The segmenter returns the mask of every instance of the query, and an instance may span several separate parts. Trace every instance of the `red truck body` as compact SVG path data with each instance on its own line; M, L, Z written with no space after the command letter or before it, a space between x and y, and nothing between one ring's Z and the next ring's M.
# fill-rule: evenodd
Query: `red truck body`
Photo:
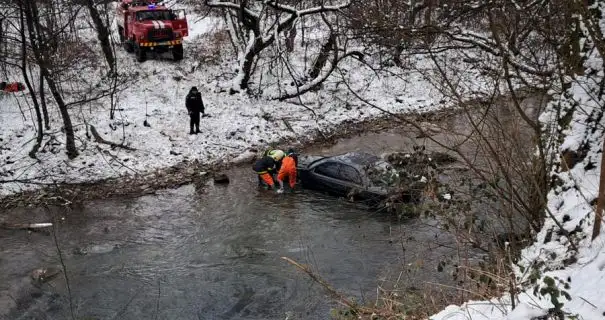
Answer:
M122 0L117 7L117 21L120 38L127 52L135 52L138 61L142 62L146 60L146 53L150 51L161 52L172 51L174 60L181 60L183 57L183 48L182 43L184 37L188 36L188 26L186 17L183 10L173 10L159 4L155 1L151 0Z

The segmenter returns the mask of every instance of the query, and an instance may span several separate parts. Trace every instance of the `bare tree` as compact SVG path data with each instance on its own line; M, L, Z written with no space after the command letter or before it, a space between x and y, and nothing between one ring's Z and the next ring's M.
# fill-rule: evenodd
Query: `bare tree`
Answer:
M240 52L238 74L235 79L231 91L235 92L249 89L249 81L253 71L253 66L261 52L279 40L278 37L288 38L285 32L289 32L298 19L303 17L341 11L349 6L351 2L345 2L334 5L324 5L303 9L297 9L293 6L287 5L277 1L255 1L243 0L239 3L222 1L206 0L206 5L213 8L223 8L229 10L237 15L238 23L242 31L244 43L244 50Z
M596 239L600 234L601 230L601 226L603 218L603 211L605 208L605 156L602 156L601 163L599 190L597 201L597 205L595 214L595 218L593 226L592 236L592 240ZM603 152L605 152L605 141L604 139L603 148Z
M37 124L37 129L36 142L29 153L30 158L35 158L38 150L39 149L43 139L43 132L44 130L42 122L42 116L40 110L40 105L33 86L28 75L27 68L27 46L25 22L23 10L19 10L19 15L21 46L21 61L20 68L22 75L30 93L36 116ZM43 83L41 80L40 87L43 91ZM44 79L40 76L40 80ZM45 114L47 119L46 111L45 113Z
M40 18L38 6L37 2L19 0L18 3L20 8L23 12L25 19L29 36L29 42L31 46L33 55L40 69L40 73L44 78L59 109L63 122L63 128L65 132L66 140L66 148L68 157L73 158L77 157L78 153L75 143L75 138L72 124L67 105L54 76L56 65L51 59L53 51L57 49L57 38L60 36L55 34L50 36L47 33L42 31L43 27Z
M86 6L93 23L97 35L97 39L99 40L103 54L108 65L110 69L109 73L114 75L116 65L113 42L111 42L110 35L109 25L107 23L108 21L103 19L100 13L94 0L86 0ZM107 11L107 7L105 4L105 12Z

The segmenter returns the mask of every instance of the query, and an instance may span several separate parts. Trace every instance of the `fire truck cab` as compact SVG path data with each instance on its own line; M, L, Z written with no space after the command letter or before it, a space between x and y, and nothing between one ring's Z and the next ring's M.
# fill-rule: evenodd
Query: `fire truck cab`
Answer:
M142 62L146 60L146 54L151 51L160 52L172 51L174 61L183 59L183 38L188 36L188 26L186 16L183 10L173 10L166 7L153 0L123 0L118 4L117 11L117 23L120 40L127 52L135 52L137 61Z

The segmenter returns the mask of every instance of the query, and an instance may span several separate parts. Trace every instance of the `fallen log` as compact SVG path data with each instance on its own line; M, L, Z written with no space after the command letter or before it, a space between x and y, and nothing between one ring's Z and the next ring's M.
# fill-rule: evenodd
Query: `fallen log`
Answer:
M100 135L97 131L95 127L93 125L89 125L91 134L93 135L95 142L109 145L113 148L120 148L132 151L135 151L136 149L129 146L123 144L119 144L106 140L102 137Z
M53 223L2 223L1 225L0 223L0 228L4 229L15 230L19 230L38 229L52 227Z

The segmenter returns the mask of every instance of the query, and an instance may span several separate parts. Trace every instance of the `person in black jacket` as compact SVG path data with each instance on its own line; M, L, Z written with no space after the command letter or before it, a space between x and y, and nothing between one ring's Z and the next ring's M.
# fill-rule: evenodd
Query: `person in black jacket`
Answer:
M193 86L186 97L186 107L188 111L190 118L190 134L195 134L200 133L199 127L200 117L200 113L204 114L204 106L201 94L197 89L197 87ZM194 126L196 130L194 132Z
M272 175L276 173L276 162L272 157L268 156L264 156L257 160L254 164L252 168L258 175L258 183L260 187L264 187L268 188L273 189L275 188L275 184Z

